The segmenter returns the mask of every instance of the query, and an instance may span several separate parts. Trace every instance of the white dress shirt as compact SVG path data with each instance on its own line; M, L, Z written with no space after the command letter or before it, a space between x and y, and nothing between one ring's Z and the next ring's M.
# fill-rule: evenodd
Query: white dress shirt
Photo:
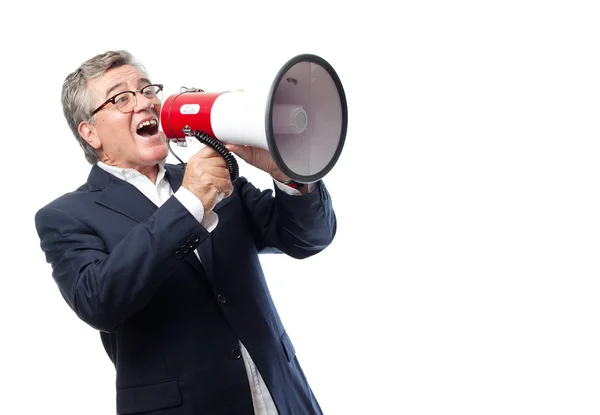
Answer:
M159 208L168 198L174 195L191 214L210 232L215 229L218 224L218 217L214 210L205 215L202 203L194 194L182 186L174 193L165 175L166 171L164 167L165 161L159 163L159 170L156 180L156 184L152 183L146 176L131 168L121 168L107 165L101 162L97 163L98 167L133 185ZM244 345L238 340L251 391L255 415L278 415L276 407L265 383ZM283 191L292 195L302 195L299 191L276 181L276 185ZM196 249L195 255L202 261ZM315 184L310 183L309 192Z

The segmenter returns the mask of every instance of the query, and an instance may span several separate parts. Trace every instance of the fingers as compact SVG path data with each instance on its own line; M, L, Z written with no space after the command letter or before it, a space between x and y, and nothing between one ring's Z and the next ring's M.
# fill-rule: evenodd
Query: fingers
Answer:
M216 157L222 158L222 156L212 148L206 145L205 144L198 152L191 157L194 158L218 158Z
M220 177L228 177L229 173L226 162L221 158L214 158L204 159L201 158L197 159L188 161L188 169L190 168L203 170L212 172L210 174L215 174Z
M219 192L223 193L225 197L226 197L230 196L233 191L233 185L230 179L228 178L225 179L221 178L214 178L212 184L215 189Z
M218 203L225 198L230 196L233 191L233 187L230 181L216 181L212 184L215 191L215 204Z
M228 173L227 164L223 157L211 148L206 146L191 157L188 161L188 168L192 167L195 169L210 170L215 172L222 171L218 175L225 178Z
M243 160L248 163L253 164L251 163L252 155L252 150L250 147L246 146L227 144L226 147L227 149L238 156Z
M229 197L233 191L233 185L231 181L231 177L225 161L222 156L209 147L204 147L188 160L182 186L191 191L202 203L206 213L212 210L216 204L225 197Z
M215 198L215 204L218 204L225 196L224 192L222 192L217 189L217 194Z

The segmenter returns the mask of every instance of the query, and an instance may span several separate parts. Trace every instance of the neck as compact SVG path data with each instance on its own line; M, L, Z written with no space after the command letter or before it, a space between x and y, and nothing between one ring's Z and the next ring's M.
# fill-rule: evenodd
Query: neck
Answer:
M142 174L146 176L153 184L156 184L157 175L158 175L159 168L158 164L156 164L152 166L146 166L139 168L134 168Z
M141 174L145 176L154 184L156 184L156 182L159 170L159 163L152 165L141 165L143 166L136 165L128 165L120 163L117 163L107 159L99 160L106 165L118 168L128 168L133 169L137 171Z

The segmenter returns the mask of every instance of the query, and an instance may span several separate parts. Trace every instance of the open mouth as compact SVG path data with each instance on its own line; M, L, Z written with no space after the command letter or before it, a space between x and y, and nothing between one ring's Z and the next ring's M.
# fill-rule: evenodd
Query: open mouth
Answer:
M156 119L150 119L152 120L145 121L139 124L137 128L137 134L143 137L149 137L153 136L157 134L159 130L158 123Z

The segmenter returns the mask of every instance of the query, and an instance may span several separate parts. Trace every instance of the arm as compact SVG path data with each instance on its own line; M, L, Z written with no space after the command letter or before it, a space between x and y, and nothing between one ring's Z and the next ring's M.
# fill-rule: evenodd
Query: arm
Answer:
M98 330L111 331L120 323L145 306L159 287L168 277L169 273L183 258L181 246L188 246L188 253L195 249L209 234L175 197L171 197L146 221L138 224L109 253L103 240L87 225L72 214L62 209L46 207L36 213L35 223L47 261L53 267L53 276L63 296L70 306L81 319Z
M299 191L282 191L281 183L290 179L279 168L268 151L257 147L227 144L226 148L251 165L269 174L275 182L275 199L270 195L270 191L261 192L244 179L237 181L237 186L249 216L258 249L263 252L273 249L299 259L311 256L325 249L332 241L335 235L337 224L330 197L322 180L310 184Z
M335 235L337 223L330 197L322 181L315 183L312 191L304 195L293 195L281 190L279 186L275 186L275 197L268 191L260 191L244 178L240 177L236 182L240 196L248 214L258 249L264 252L273 248L298 259L307 258L325 249L332 241Z

